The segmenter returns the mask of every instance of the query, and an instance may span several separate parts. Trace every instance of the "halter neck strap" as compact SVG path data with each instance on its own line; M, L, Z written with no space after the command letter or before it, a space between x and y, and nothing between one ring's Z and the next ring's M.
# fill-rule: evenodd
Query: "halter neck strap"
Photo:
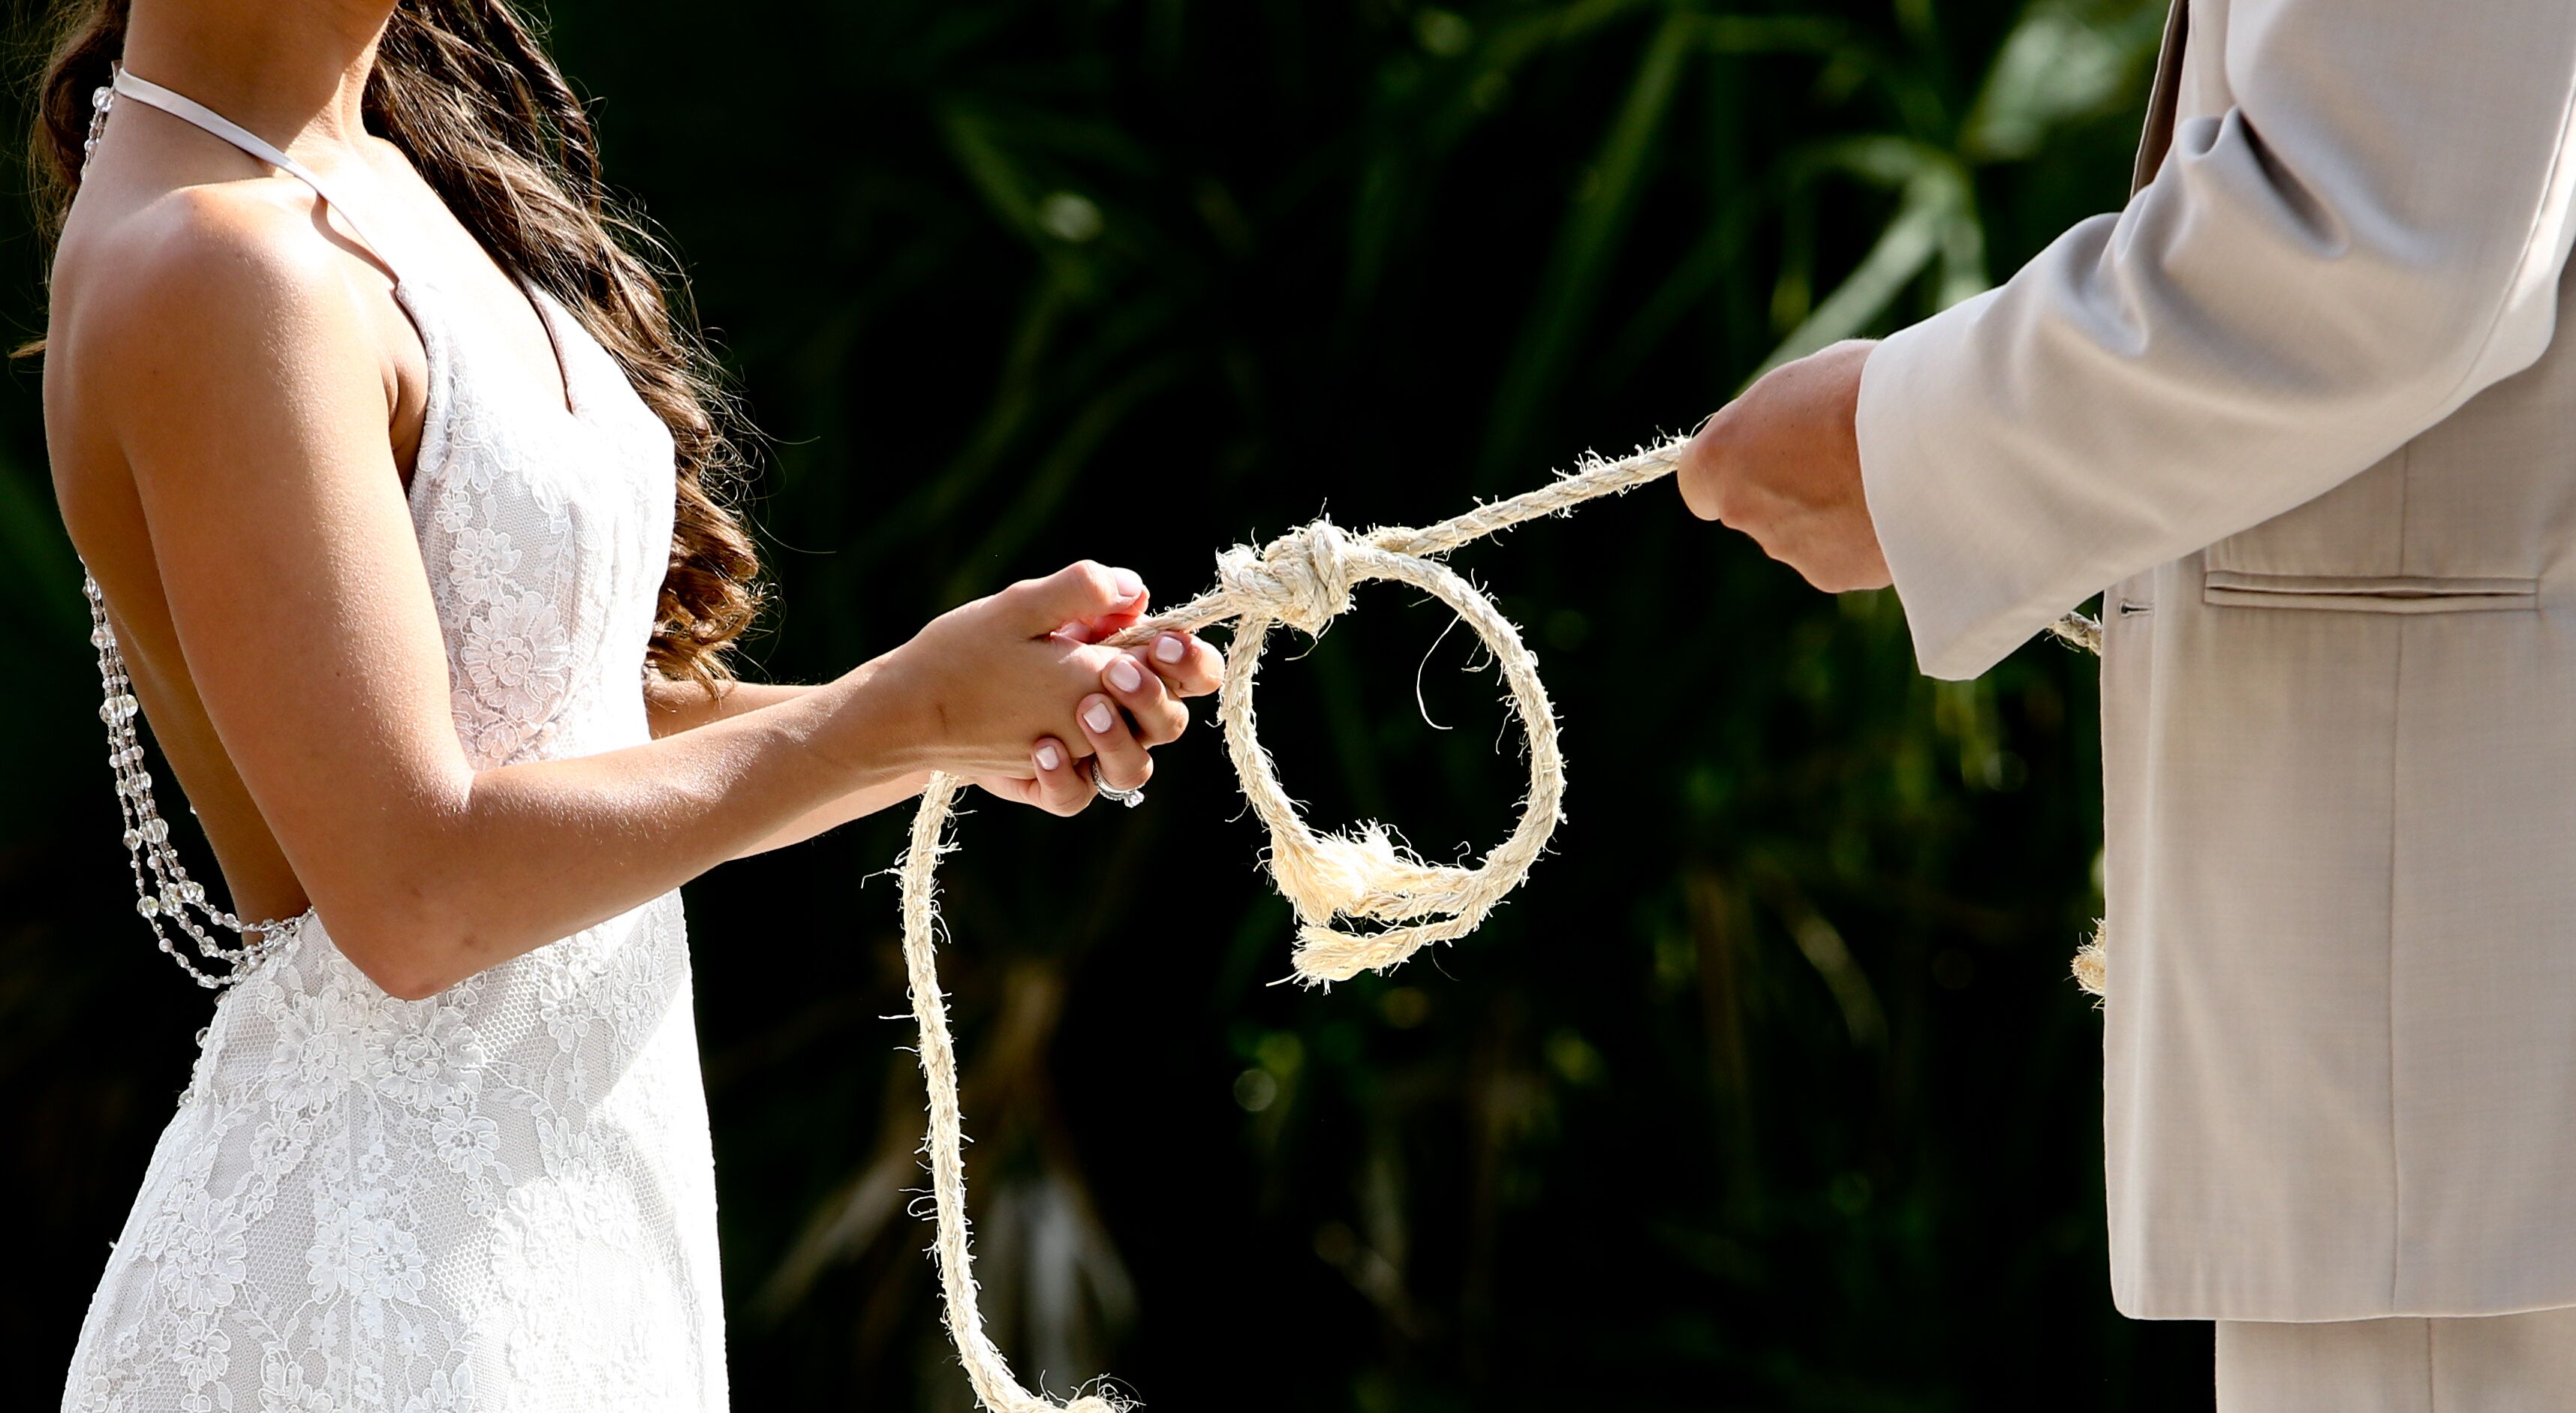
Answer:
M404 272L395 262L392 247L372 235L352 204L341 199L325 179L271 143L194 100L145 79L120 66L113 72L113 90L189 123L304 182L347 225L358 241L393 272L398 283L404 282Z

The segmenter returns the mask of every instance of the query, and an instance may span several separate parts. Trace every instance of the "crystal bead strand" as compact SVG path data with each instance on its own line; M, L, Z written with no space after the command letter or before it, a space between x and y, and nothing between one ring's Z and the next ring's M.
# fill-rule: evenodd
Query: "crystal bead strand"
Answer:
M99 715L107 728L109 753L137 897L136 909L152 929L161 951L169 955L202 987L218 990L238 980L278 943L290 921L248 922L207 902L204 886L191 878L168 841L168 825L160 816L135 723L139 713L127 668L105 612L103 597L94 579L84 572L83 589L93 621L92 645L97 649L104 699ZM174 924L193 941L198 956L225 969L220 973L206 970L165 931L164 923ZM228 948L188 913L191 908L215 925L242 936L242 945Z
M93 111L84 143L82 169L84 177L90 160L94 155L102 133L107 112L113 101L113 89L102 87L94 91L92 103Z
M93 112L88 127L83 148L82 174L85 178L86 169L101 139L109 111L115 100L116 94L112 86L103 85L93 91L92 104ZM121 69L121 64L111 64L111 74Z

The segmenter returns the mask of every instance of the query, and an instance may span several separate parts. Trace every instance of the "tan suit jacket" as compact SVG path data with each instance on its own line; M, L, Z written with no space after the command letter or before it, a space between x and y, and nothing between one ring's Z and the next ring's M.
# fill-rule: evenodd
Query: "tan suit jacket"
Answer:
M2487 1314L2576 1304L2576 337L2557 340L2576 179L2576 5L2562 0L2178 0L2137 192L2125 210L2077 226L2007 283L1889 339L1867 362L1858 419L1865 488L1926 672L1977 675L2063 610L2102 590L2109 992L2105 1008L2105 1125L2114 1300L2131 1316L2288 1321Z

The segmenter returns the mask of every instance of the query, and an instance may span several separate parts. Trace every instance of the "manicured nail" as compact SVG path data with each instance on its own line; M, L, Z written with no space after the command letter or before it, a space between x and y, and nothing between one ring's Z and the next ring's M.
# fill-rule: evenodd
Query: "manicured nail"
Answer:
M1112 570L1112 578L1113 586L1121 601L1132 599L1144 591L1144 584L1140 577L1132 571L1122 568Z
M1187 647L1177 634L1164 634L1157 639L1153 649L1155 659L1168 664L1176 664L1182 661Z
M1054 744L1039 746L1035 754L1036 763L1041 770L1051 772L1060 768L1063 759Z
M1141 686L1143 676L1131 658L1121 656L1107 672L1112 683L1118 690L1132 692Z
M1105 734L1111 729L1115 719L1112 710L1106 702L1094 702L1087 707L1084 713L1084 720L1093 732Z

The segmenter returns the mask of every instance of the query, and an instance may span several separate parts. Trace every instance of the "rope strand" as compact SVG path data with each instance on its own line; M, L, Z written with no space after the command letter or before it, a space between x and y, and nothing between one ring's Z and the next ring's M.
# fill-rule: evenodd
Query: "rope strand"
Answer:
M1490 599L1437 557L1514 526L1661 479L1676 470L1687 439L1673 438L1615 461L1594 457L1548 485L1422 528L1388 527L1353 536L1321 519L1257 549L1239 545L1218 556L1218 587L1105 641L1132 647L1163 632L1235 624L1218 708L1229 755L1248 800L1271 836L1267 868L1301 924L1292 962L1301 984L1322 985L1398 965L1424 946L1465 937L1527 875L1560 820L1564 781L1556 722L1532 653ZM1280 785L1272 759L1258 737L1252 696L1270 629L1282 624L1314 638L1350 606L1353 586L1380 578L1408 583L1443 601L1478 634L1500 665L1528 745L1530 783L1515 829L1473 869L1426 863L1398 846L1387 827L1372 822L1348 833L1316 834ZM1121 1413L1125 1402L1097 1393L1061 1405L1021 1387L984 1330L972 1274L955 1059L936 968L936 873L959 780L933 774L916 814L901 871L904 951L930 1106L925 1142L936 1208L936 1254L950 1331L976 1395L994 1413ZM2072 613L2052 629L2077 644L2098 647L2099 625Z

